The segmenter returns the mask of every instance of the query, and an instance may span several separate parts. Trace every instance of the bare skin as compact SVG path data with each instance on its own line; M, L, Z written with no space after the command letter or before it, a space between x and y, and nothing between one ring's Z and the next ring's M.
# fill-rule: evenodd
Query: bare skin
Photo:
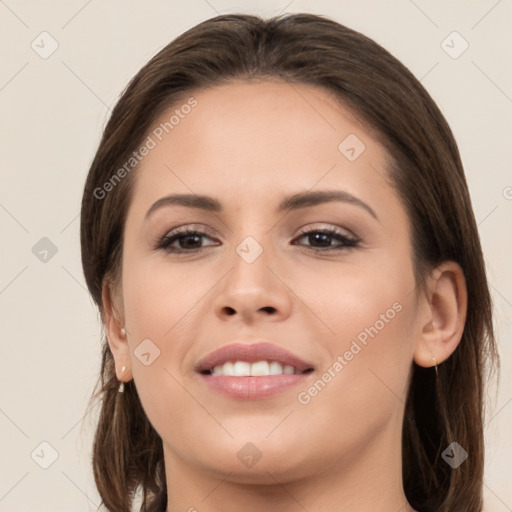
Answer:
M313 86L268 82L237 82L192 94L198 103L140 163L125 228L122 285L113 298L105 285L103 292L108 340L115 358L118 379L134 380L147 416L163 441L170 511L227 512L296 511L395 512L411 510L402 487L401 432L405 399L413 361L426 368L442 362L456 349L462 335L466 311L466 288L460 266L447 261L432 272L425 295L417 289L413 269L409 219L386 175L387 152L368 128L324 91ZM261 338L289 350L314 366L301 384L262 400L237 400L210 389L193 367L207 353L239 338L247 342ZM374 213L353 201L331 201L287 212L276 211L285 195L323 190L345 191L366 204ZM212 196L223 205L220 213L172 205L158 208L145 220L147 211L157 199L176 193ZM190 253L177 254L156 248L159 240L179 227L188 227L206 234L192 241L176 239L171 246ZM147 366L133 353L145 338L157 347L161 354ZM263 250L250 264L236 250L248 236ZM349 134L355 134L366 148L351 162L355 152L337 149ZM262 456L251 468L237 454L248 442L253 456ZM313 234L327 227L356 242L356 246L345 245L335 236ZM331 377L316 393L313 386L327 372ZM175 106L154 124L167 121Z

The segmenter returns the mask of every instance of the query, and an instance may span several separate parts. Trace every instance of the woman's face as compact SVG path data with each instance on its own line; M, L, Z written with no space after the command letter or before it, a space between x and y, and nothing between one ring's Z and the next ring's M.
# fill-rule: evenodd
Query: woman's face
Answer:
M409 220L386 174L386 151L352 113L338 105L328 93L312 86L269 82L239 82L192 94L159 118L146 141L148 150L136 171L133 196L126 220L123 253L122 292L124 320L128 335L132 375L149 420L162 438L167 468L194 468L246 482L268 481L268 475L299 478L363 462L378 465L379 458L400 458L401 426L411 362L422 324L421 303L415 290ZM166 201L152 209L157 200L177 194L189 196L187 203ZM173 238L177 227L197 234ZM338 193L325 201L319 193ZM157 248L165 236L169 247ZM229 350L209 356L225 346Z

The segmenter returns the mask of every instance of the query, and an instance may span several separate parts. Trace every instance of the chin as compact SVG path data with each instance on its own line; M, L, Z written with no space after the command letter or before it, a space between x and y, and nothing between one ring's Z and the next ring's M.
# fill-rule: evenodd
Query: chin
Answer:
M315 463L315 454L310 452L313 447L298 440L294 440L290 437L276 435L275 439L265 439L262 435L253 437L247 435L228 440L224 443L215 442L215 450L205 448L199 455L199 463L206 471L215 473L217 477L225 478L228 473L230 481L241 483L276 484L272 477L280 481L299 479L318 469L313 467ZM308 453L303 450L307 447Z

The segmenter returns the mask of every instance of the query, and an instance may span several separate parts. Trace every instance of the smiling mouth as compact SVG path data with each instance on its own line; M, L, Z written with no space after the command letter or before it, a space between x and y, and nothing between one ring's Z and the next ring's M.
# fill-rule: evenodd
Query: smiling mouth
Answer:
M300 375L312 372L314 368L308 368L304 370L298 370L294 367L290 365L284 365L277 361L270 361L264 360L252 362L238 360L236 361L229 361L200 372L203 375L241 377L259 377L281 375Z

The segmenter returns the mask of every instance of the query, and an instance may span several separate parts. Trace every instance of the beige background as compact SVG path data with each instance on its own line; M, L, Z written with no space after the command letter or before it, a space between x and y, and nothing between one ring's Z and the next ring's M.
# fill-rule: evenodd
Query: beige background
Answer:
M38 1L0 0L1 73L0 79L2 182L0 193L0 219L3 233L0 268L1 345L0 368L0 428L1 436L0 511L94 511L100 503L89 462L94 418L83 422L86 405L99 369L100 331L97 314L85 286L80 262L79 214L83 183L110 110L128 81L151 56L184 30L218 13L245 12L266 15L304 11L327 15L372 37L405 63L432 94L452 127L464 161L492 286L503 369L501 384L496 399L490 401L486 430L487 448L485 487L487 512L512 511L512 378L511 322L512 312L512 279L510 270L512 197L511 153L512 103L512 4L511 0L453 1L402 0L398 1L240 1L212 0L132 2L88 0L42 2ZM456 59L447 54L440 43L455 30L468 42L469 48ZM37 254L48 241L38 242L46 236L57 250L56 254ZM52 38L58 45L56 52L44 59L40 55L51 50ZM451 52L462 49L463 40L454 38Z

